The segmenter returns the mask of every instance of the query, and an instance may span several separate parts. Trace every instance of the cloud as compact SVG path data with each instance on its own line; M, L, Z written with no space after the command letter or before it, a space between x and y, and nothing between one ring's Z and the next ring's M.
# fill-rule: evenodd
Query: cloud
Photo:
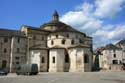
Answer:
M81 5L76 7L74 11L70 11L63 15L60 20L76 28L78 28L83 31L90 35L96 31L97 29L101 28L102 21L96 18L94 18L92 14L91 14L93 10L93 7L95 7L91 4L86 2Z
M62 15L60 20L64 22L81 31L82 31L88 35L92 36L93 38L94 49L98 47L109 43L113 43L124 38L125 38L125 36L122 35L125 35L125 25L121 24L105 24L106 20L102 19L99 18L104 18L113 17L119 12L122 10L121 4L123 4L123 1L125 1L125 0L101 0L97 0L93 3L89 3L85 2L81 5L77 6L75 9L68 12L63 15Z
M102 29L98 30L94 33L93 32L94 42L94 48L98 47L99 46L107 44L113 42L111 43L115 43L115 42L120 40L125 39L125 35L124 37L125 33L125 25L121 25L119 24L117 25L107 25L102 27ZM110 27L110 29L111 29L113 30L106 29L104 29L108 27Z
M96 0L95 4L96 8L96 9L94 13L97 17L103 18L107 17L105 18L109 17L113 17L122 10L122 5L125 1L125 0Z

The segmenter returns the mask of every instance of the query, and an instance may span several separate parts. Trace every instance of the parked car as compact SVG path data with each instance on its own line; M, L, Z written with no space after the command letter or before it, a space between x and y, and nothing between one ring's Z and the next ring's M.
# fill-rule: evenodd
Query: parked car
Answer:
M16 70L16 74L18 75L22 74L23 75L37 75L38 73L38 65L36 64L21 64L23 65L19 65Z
M7 69L0 69L0 75L7 75L9 72Z

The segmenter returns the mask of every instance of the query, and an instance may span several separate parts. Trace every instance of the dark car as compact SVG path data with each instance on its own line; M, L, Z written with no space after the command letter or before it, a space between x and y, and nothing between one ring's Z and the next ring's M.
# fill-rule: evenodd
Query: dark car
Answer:
M23 74L24 75L37 75L38 73L38 65L36 64L22 64L18 66L16 70L17 75Z
M7 69L0 69L0 75L7 75L9 73Z

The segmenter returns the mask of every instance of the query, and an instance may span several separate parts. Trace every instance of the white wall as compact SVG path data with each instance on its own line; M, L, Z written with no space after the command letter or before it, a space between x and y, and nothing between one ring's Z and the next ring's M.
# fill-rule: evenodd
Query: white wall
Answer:
M70 67L70 72L78 72L91 71L92 65L92 53L90 52L90 48L70 48L69 51L69 55L71 60ZM86 53L89 57L89 63L84 63L84 56Z
M30 61L31 63L35 63L39 65L38 66L39 71L42 71L47 72L47 64L48 56L47 58L48 54L47 56L47 50L31 50L30 53ZM41 59L42 61L42 57L44 57L44 63L42 63Z
M49 54L49 72L58 72L56 71L60 72L63 72L64 68L64 58L65 50L63 49L50 49ZM55 63L53 63L53 57L55 57Z
M56 32L58 33L49 34L47 40L47 46L50 47L59 46L67 48L67 47L71 46L81 44L85 45L83 44L92 44L92 42L90 38L88 38L84 37L84 35L79 33L71 32L73 33L69 32ZM65 44L62 44L61 42L64 38L66 40ZM84 43L80 43L79 40L80 39L84 41ZM53 39L54 44L52 46L51 42ZM71 42L73 40L74 40L74 44L72 45ZM58 38L56 38L56 35L58 35ZM67 33L69 36L70 37L67 37ZM76 38L76 36L77 36L77 37Z
M121 62L123 58L123 51L120 49L118 49L114 51L112 49L110 50L105 50L101 53L103 53L103 68L108 69L109 69L111 64L113 64L112 60L113 61L114 60L118 60L118 64L120 64L120 60ZM116 57L114 57L114 54L116 54Z

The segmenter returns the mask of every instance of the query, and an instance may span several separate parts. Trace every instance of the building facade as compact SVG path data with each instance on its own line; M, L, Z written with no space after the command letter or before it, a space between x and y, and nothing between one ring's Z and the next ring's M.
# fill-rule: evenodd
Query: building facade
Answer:
M26 63L26 39L25 34L19 31L11 30L4 29L0 29L0 68L6 69L11 71L9 72L15 72L15 69L17 65L21 64Z
M102 50L98 50L100 53L97 55L99 56L103 59L99 61L102 61L98 63L102 65L100 66L102 69L109 70L122 70L122 67L125 62L124 63L125 57L124 51L122 47L123 47L125 46L119 47L119 45L122 45L118 43L120 42L116 43L115 45L111 44L109 44L104 47L102 47L103 49Z
M26 45L26 47L24 47L22 46L26 52L26 61L24 62L30 63L34 63L38 64L39 71L44 72L82 72L91 71L93 62L92 59L92 37L87 36L86 34L79 31L64 23L60 21L59 20L59 16L57 12L55 11L50 22L44 24L39 27L35 27L23 25L21 28L21 32L25 34L26 40L24 41ZM19 45L13 45L17 47Z

